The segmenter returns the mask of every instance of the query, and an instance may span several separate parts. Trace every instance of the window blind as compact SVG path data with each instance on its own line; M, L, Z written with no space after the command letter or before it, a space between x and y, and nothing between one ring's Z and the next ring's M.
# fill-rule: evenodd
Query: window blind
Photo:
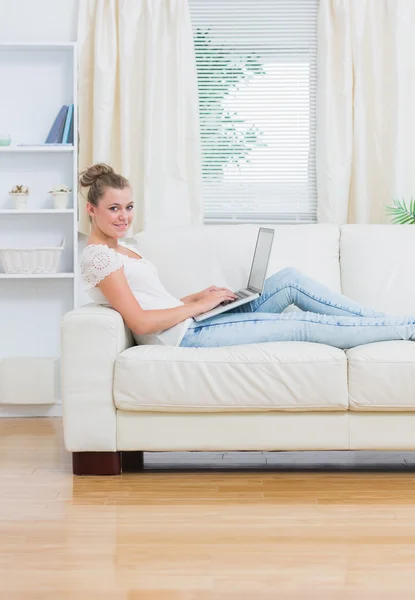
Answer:
M198 83L202 149L202 168L205 214L205 221L316 222L317 202L315 159L315 133L317 14L318 0L189 0L194 38Z

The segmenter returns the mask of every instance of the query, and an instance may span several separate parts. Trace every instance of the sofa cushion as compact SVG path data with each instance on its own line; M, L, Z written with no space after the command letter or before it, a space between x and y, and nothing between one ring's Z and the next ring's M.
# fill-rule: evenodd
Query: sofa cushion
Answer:
M345 225L341 227L340 252L342 287L343 293L367 306L389 313L397 315L415 315L415 277L413 277L413 258L415 254L415 228L411 225L360 225Z
M140 346L127 349L117 357L114 376L114 400L118 409L131 411L154 411L191 412L281 410L295 411L328 410L347 410L348 404L346 355L343 351L330 346L305 342L274 342L269 343L210 348L185 348L165 346Z
M286 267L295 267L309 276L317 279L334 290L340 291L339 239L340 233L338 226L327 224L316 224L286 225L264 224L263 227L272 227L275 231L273 244L268 267L268 276ZM212 225L205 227L206 233L212 241L212 245L215 249L221 268L229 287L238 288L246 285L248 278L259 225Z
M141 232L133 238L140 251L156 265L160 278L167 290L177 298L199 291L211 285L226 286L236 290L246 286L258 231L260 224L239 224L235 225L210 225ZM329 224L306 224L302 225L271 225L275 231L274 240L268 268L268 275L288 266L297 268L335 290L340 292L339 241L340 232L337 226Z
M355 347L346 351L349 365L349 404L351 410L374 411L415 411L415 342L399 340L367 344Z
M141 232L134 237L134 241L139 251L155 265L158 271L160 279L169 293L178 298L200 291L212 285L225 286L226 282L211 239L207 236L203 225L193 227L179 227L163 230Z

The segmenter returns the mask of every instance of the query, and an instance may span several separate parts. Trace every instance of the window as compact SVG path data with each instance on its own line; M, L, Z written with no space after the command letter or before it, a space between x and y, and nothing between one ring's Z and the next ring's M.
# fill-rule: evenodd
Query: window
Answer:
M205 221L316 222L317 200L315 163L315 123L317 16L317 0L189 0L194 37L198 82L202 145L202 166L205 212Z

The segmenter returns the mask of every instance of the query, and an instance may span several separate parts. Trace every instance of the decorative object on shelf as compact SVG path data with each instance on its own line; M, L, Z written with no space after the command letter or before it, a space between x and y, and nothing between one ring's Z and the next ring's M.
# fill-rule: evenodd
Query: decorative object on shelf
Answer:
M45 143L48 144L52 143L65 144L73 144L73 122L74 104L63 105L60 109L56 117L50 130Z
M406 204L405 200L393 199L393 206L386 206L385 208L387 213L392 216L392 224L415 224L415 199L413 196L410 201L409 208Z
M56 209L65 209L68 207L69 195L72 189L65 185L61 185L51 189L49 192L53 198L53 207Z
M52 404L56 402L57 396L57 386L59 375L59 359L52 357L5 357L0 362L0 380L2 383L0 390L0 404Z
M4 268L4 272L8 274L15 273L25 274L46 273L57 273L59 265L65 244L65 239L62 239L61 245L57 247L12 248L0 248L0 262Z
M11 138L10 134L6 134L0 133L0 146L9 146L11 143Z
M9 193L13 199L15 208L18 209L25 209L27 206L27 201L29 193L29 188L24 185L15 185Z

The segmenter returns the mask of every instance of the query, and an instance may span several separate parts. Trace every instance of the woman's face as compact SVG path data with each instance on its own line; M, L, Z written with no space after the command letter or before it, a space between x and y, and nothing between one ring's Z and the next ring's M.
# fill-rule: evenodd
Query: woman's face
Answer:
M132 198L132 192L130 187L126 187L122 189L107 188L104 194L100 199L96 207L87 202L87 210L95 225L101 232L110 237L117 238L121 238L125 236L131 225L133 217L134 204Z

